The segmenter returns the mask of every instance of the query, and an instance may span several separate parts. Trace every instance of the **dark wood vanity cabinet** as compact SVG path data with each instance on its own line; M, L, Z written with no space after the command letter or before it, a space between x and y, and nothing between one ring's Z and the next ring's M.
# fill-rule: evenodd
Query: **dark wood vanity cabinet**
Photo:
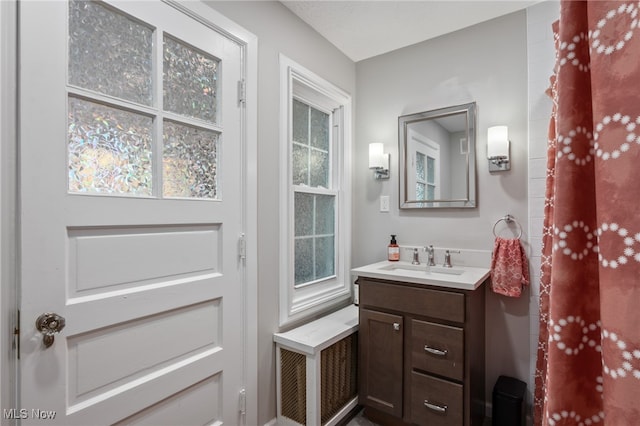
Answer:
M365 415L378 424L409 424L431 426L482 426L485 409L485 286L469 291L359 277L359 403L365 407Z

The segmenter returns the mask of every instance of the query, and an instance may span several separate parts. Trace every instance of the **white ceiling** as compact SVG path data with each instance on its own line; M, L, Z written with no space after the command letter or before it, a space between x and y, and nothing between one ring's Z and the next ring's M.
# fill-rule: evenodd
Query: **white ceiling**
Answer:
M296 1L280 0L283 4L322 35L355 62L407 46L526 8L540 0L497 0L492 1L480 0L415 0L411 1L385 0L300 0Z

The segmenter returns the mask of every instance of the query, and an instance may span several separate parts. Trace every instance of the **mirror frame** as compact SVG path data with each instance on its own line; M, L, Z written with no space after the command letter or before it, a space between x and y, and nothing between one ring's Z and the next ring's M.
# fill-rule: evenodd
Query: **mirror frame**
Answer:
M405 115L398 117L399 145L399 209L434 208L477 208L476 184L476 102L465 104ZM418 200L408 198L407 153L407 126L413 123L447 117L457 114L463 114L466 121L467 152L466 159L466 197L453 199Z

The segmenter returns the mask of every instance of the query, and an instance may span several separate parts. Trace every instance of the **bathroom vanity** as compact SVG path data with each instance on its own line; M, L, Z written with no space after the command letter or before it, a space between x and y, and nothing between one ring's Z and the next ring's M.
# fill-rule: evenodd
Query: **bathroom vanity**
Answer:
M456 426L482 425L485 411L485 284L489 274L488 268L460 268L446 272L430 272L406 263L382 262L353 270L358 277L359 295L359 403L365 407L365 415L378 424L400 424Z

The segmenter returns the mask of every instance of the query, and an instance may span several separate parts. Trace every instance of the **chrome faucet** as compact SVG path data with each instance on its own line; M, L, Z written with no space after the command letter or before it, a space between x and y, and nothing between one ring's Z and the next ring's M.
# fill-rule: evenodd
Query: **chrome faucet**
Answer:
M445 251L445 256L444 260L443 267L451 268L452 267L451 260L451 253L460 253L460 251L448 250Z
M428 254L428 266L436 266L434 254L434 249L433 245L428 245L430 246L426 247L426 250Z
M418 265L420 264L419 257L419 252L417 248L414 248L413 255L413 259L412 264L414 265Z

